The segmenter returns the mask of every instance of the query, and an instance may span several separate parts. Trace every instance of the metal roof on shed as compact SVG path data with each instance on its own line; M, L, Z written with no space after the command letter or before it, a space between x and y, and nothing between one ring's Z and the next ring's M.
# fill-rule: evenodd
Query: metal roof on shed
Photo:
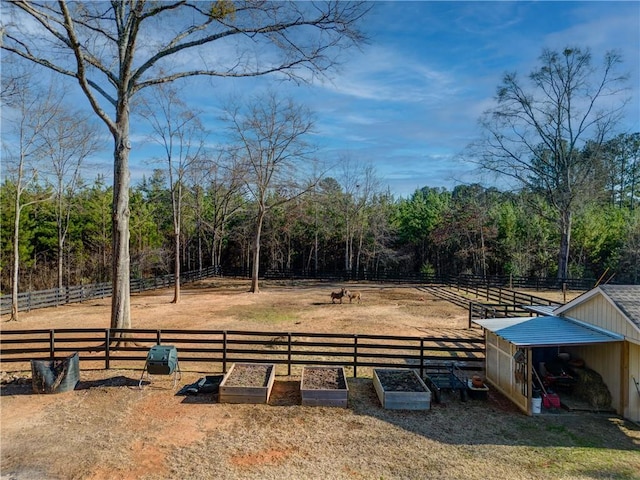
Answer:
M558 308L558 305L525 305L521 306L526 310L539 314L549 316L553 315L554 310Z
M604 329L573 319L553 316L543 316L539 317L497 318L492 319L474 320L475 323L492 332L517 346L532 347L570 345L584 345L619 341L624 340L622 336Z

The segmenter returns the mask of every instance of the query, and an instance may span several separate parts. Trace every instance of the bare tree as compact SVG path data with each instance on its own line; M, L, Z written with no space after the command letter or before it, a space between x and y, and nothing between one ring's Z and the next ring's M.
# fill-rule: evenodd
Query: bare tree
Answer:
M234 143L238 145L237 155L245 165L245 182L247 190L255 201L257 210L254 239L251 292L259 293L258 279L260 256L260 243L263 224L266 216L271 209L288 202L310 190L315 182L301 183L300 179L304 170L304 162L308 162L313 149L306 141L306 137L311 131L313 125L310 112L290 99L280 99L274 92L251 99L245 106L235 103L227 107L225 119L230 126L230 130Z
M357 237L357 244L355 268L356 274L361 271L363 261L365 236L371 233L372 211L375 197L381 192L381 183L372 165L368 164L361 168L361 180L357 185L355 203L355 215L354 232Z
M357 272L360 268L361 255L367 221L366 208L375 193L379 190L380 182L376 177L373 167L345 157L340 162L343 194L340 198L345 228L344 242L345 246L345 271L350 272Z
M141 0L102 2L33 2L21 0L9 0L3 20L1 45L2 49L76 80L97 116L108 126L114 141L113 262L113 285L111 327L130 328L129 197L130 112L133 97L145 88L193 76L242 77L279 73L300 82L333 67L344 49L362 41L363 37L355 26L369 7L361 3L332 1L323 3L243 1L190 2L186 1L152 2ZM219 45L220 49L212 50L211 44Z
M100 143L97 128L92 124L89 116L80 112L72 112L62 108L55 119L47 124L42 133L43 141L43 146L46 150L46 156L50 159L52 170L51 176L55 194L57 234L58 240L57 250L58 264L58 288L63 288L64 247L70 224L69 220L72 210L72 204L71 200L76 192L81 180L81 168L85 159L99 149Z
M594 68L589 50L566 48L561 52L544 50L539 60L541 65L528 76L530 88L514 73L507 73L498 89L495 107L487 111L480 122L485 136L471 147L471 153L482 168L515 180L523 187L541 193L556 213L560 237L558 257L558 279L566 278L568 273L570 240L573 214L578 204L589 192L601 146L611 133L627 100L618 96L625 77L615 73L621 61L620 56L612 52L606 54L601 68Z
M242 195L243 185L242 166L236 163L233 155L228 155L226 151L220 151L217 156L209 152L205 153L188 172L192 187L193 208L196 220L199 269L202 269L202 245L203 239L210 252L213 265L219 267L221 263L222 251L228 222L238 213L242 211L245 202Z
M189 108L179 97L176 90L166 83L153 90L149 98L145 99L141 114L150 124L153 132L152 139L162 147L163 157L157 160L165 163L168 176L172 211L174 246L174 297L171 303L180 303L180 285L181 257L180 253L183 204L185 189L185 179L194 164L202 154L206 133L204 128L199 118L199 112Z
M60 110L61 99L51 86L48 91L38 91L36 82L28 75L22 75L19 82L13 84L11 97L4 97L3 115L11 115L11 121L3 121L3 125L10 125L6 131L3 127L3 146L6 171L14 186L13 204L14 208L12 282L12 307L10 320L18 321L18 303L20 256L20 230L21 216L25 208L51 198L49 192L27 199L23 198L27 189L37 183L47 150L44 135L45 129L54 122Z

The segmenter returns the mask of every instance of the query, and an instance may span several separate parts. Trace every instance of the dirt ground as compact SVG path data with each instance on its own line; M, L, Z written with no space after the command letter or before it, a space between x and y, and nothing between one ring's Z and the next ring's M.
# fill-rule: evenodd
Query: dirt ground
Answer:
M268 405L234 405L218 403L213 395L177 396L171 377L157 377L141 390L138 386L140 370L83 370L76 391L53 395L32 394L29 372L11 372L17 380L0 387L0 476L1 480L106 479L403 479L442 478L483 479L507 476L511 479L558 478L640 478L640 428L611 415L557 412L533 417L524 416L500 395L491 390L488 399L462 402L453 395L424 412L382 410L370 378L349 378L349 408L301 407L298 377L277 377ZM135 328L234 329L273 331L369 333L419 336L429 333L477 336L479 331L467 330L467 312L414 286L369 284L347 285L362 292L361 304L331 304L330 293L342 285L302 282L263 282L261 294L248 293L248 282L216 279L184 287L181 303L171 304L172 290L163 290L132 297L132 321ZM107 327L109 322L109 300L101 300L20 314L20 322L1 322L1 329L85 327ZM178 386L191 383L212 372L184 371Z
M183 286L180 304L172 304L173 290L166 289L132 295L131 300L132 327L137 328L169 328L226 330L237 329L268 331L368 333L398 335L421 335L424 329L461 330L467 327L467 311L410 285L350 284L333 285L314 282L262 282L259 295L248 292L249 284L248 280L213 279ZM7 318L3 316L2 329L93 327L105 328L109 326L110 299L103 299L60 307L21 312L19 322L6 322ZM344 285L362 292L362 303L331 302L330 293Z

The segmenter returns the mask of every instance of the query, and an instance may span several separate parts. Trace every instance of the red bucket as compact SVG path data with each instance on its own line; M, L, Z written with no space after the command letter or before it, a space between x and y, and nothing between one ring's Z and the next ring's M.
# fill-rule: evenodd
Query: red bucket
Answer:
M560 399L558 395L549 393L550 394L544 394L543 397L543 404L544 408L548 409L553 408L560 408L561 404L560 403Z

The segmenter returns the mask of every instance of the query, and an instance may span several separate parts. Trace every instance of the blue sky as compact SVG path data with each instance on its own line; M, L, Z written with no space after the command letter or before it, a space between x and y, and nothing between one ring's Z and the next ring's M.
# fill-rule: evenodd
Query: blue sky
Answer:
M494 104L493 97L504 73L514 71L524 76L533 69L543 48L562 49L566 46L588 47L592 51L594 63L599 64L607 50L618 50L624 58L623 70L629 73L630 102L622 129L632 133L640 130L640 2L428 2L375 2L364 26L371 40L361 51L349 51L349 60L327 81L307 85L279 84L278 88L307 105L316 115L316 140L320 148L318 156L333 164L344 158L356 163L372 165L383 186L399 197L405 197L424 186L452 188L458 184L485 180L460 155L468 143L478 136L477 121L482 112ZM247 80L220 80L221 91L244 92L273 85L273 78ZM134 183L153 168L141 160L148 155L143 145L135 143L131 158L132 179ZM340 180L340 168L336 168L328 173ZM201 108L216 110L215 100L206 108L195 98Z

